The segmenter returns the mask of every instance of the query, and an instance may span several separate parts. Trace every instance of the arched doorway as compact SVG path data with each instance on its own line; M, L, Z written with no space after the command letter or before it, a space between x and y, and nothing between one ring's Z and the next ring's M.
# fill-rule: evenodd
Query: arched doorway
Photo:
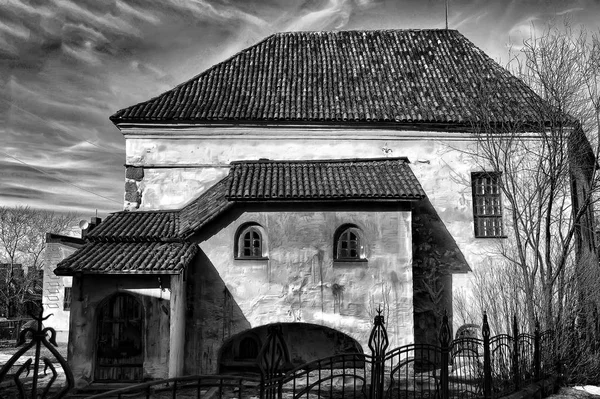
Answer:
M97 330L95 376L95 381L141 381L143 376L143 309L141 303L131 294L119 293L112 296L99 305L97 313Z
M308 323L276 323L257 327L238 333L223 343L219 351L219 372L237 374L256 374L260 373L258 362L259 353L262 347L268 340L268 331L270 326L280 326L286 354L286 368L291 369L317 359L344 353L363 353L362 347L355 339L340 331L325 326Z

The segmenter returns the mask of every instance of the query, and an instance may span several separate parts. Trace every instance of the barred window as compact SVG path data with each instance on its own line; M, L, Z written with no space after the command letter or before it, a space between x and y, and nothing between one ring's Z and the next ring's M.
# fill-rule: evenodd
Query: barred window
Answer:
M71 301L72 297L72 287L64 287L63 309L64 310L70 310Z
M475 237L481 238L492 237L503 237L502 208L501 191L500 184L501 172L478 172L472 174L473 211L474 217L474 225Z

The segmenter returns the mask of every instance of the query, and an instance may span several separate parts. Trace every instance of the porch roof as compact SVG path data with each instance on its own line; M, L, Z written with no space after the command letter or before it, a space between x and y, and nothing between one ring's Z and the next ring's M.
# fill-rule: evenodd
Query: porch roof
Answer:
M58 275L70 275L78 273L115 274L171 274L178 273L189 264L199 249L196 244L187 240L206 225L232 207L241 206L246 202L263 201L277 202L286 201L310 202L321 201L331 202L354 201L372 202L383 201L417 201L427 197L409 166L408 158L382 158L377 159L320 160L316 161L276 161L266 160L233 162L229 175L218 182L180 210L158 211L118 212L113 214L86 235L87 244L58 264L54 272Z
M59 263L54 271L56 275L72 275L80 273L89 274L179 274L191 261L198 250L197 244L188 242L158 242L128 243L90 242L69 257Z

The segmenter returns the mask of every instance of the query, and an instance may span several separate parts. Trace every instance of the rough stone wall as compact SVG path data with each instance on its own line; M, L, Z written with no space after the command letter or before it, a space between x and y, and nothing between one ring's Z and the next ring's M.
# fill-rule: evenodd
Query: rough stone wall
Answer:
M264 209L246 212L200 244L204 256L195 267L199 270L215 269L214 281L205 282L193 298L193 303L205 303L206 313L204 319L197 319L195 334L203 337L191 343L196 337L187 337L190 341L187 352L193 354L205 353L215 367L217 351L229 335L222 333L219 318L223 310L216 298L225 294L218 288L223 283L251 328L277 322L303 322L326 326L342 332L357 340L363 348L368 347L368 340L376 308L381 305L385 315L391 346L398 346L413 343L413 309L411 215L409 208L396 206L378 209L359 209L358 204L351 210L322 210L314 209L278 210L272 204ZM346 223L357 225L363 232L367 262L352 264L334 264L333 243L335 230ZM249 222L261 224L267 236L268 260L234 259L234 244L237 228ZM210 289L215 295L206 295Z
M97 330L97 310L99 305L111 295L120 292L125 292L133 295L140 300L143 307L144 323L144 359L143 370L144 378L151 378L156 379L167 378L168 372L169 346L169 276L161 276L164 291L160 291L157 276L141 275L85 275L81 277L73 276L73 298L71 306L71 317L68 346L68 360L74 375L77 387L85 386L94 380L95 349Z
M45 326L55 328L58 342L67 342L69 326L70 310L64 310L64 303L65 287L72 287L72 277L55 276L54 270L59 262L72 254L77 249L57 242L51 242L46 244L45 252L43 280L43 292L42 303L45 310L45 314L54 314L44 322Z

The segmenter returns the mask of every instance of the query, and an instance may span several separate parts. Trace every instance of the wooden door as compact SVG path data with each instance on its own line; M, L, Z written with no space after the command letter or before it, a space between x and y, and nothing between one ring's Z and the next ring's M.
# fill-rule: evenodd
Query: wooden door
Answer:
M97 317L97 322L98 329L96 345L96 358L95 381L116 381L120 382L131 381L141 381L143 376L143 329L142 306L136 298L128 294L116 294L99 306Z

